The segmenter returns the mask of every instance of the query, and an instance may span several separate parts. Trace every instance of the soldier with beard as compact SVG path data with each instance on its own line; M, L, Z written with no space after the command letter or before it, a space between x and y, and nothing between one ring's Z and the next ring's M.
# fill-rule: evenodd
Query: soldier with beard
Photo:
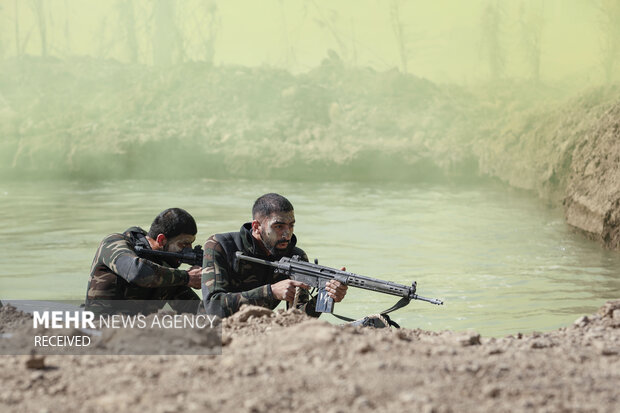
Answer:
M273 309L283 300L289 305L295 300L296 287L300 288L296 306L310 316L317 317L321 314L315 311L316 297L310 298L308 285L294 280L288 279L286 275L274 274L273 268L263 265L236 259L236 252L240 251L245 255L272 261L276 261L283 257L290 257L297 255L303 260L308 261L306 253L296 246L296 238L293 233L295 221L293 205L284 197L273 192L260 197L255 201L252 211L252 221L243 225L239 232L212 235L203 246L205 252L202 275L202 290L206 313L227 317L238 311L242 304L251 304ZM335 302L340 302L346 294L347 286L332 279L325 288Z
M163 260L139 258L134 250L136 246L160 251L178 252L185 248L190 248L195 240L197 229L194 218L184 210L179 208L170 208L160 213L153 222L148 233L138 227L131 227L122 234L111 234L102 241L93 260L89 279L85 306L87 310L100 314L109 313L147 314L156 312L168 302L175 311L196 313L201 300L191 288L200 288L201 269L198 265L186 270L177 269L181 263L174 259Z

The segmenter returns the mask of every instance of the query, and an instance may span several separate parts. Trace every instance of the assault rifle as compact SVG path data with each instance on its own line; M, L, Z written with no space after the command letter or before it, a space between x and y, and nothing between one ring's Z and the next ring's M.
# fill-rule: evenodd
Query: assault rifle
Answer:
M420 300L439 305L443 304L442 300L423 297L416 294L416 281L409 286L364 276L319 265L316 259L314 264L300 260L300 256L293 256L292 258L284 257L275 262L247 256L238 251L236 255L237 259L270 266L278 273L287 275L291 279L302 282L318 289L318 295L316 307L317 312L332 313L334 301L327 293L325 286L329 280L336 280L346 285L400 297L402 297L395 305L380 313L384 315L407 305L412 300Z
M192 249L186 247L179 252L173 252L157 250L154 250L137 245L134 250L139 257L144 258L172 258L176 259L182 263L188 264L192 266L197 265L202 267L204 253L202 248L199 244Z

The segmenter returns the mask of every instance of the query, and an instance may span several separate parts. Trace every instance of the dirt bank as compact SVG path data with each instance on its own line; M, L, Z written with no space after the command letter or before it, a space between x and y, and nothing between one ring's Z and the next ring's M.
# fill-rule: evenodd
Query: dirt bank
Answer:
M620 161L620 86L598 87L576 94L565 87L510 81L467 88L438 84L393 70L383 72L346 66L336 57L326 58L319 67L297 76L274 68L218 67L192 62L165 69L85 58L62 60L30 57L0 63L0 133L0 178L36 178L107 179L175 177L225 179L230 178L310 180L339 180L429 182L438 180L479 181L483 177L498 179L512 186L530 190L557 207L564 203L568 223L612 249L620 249ZM271 151L275 144L282 154L277 163L272 162ZM162 165L155 172L150 165Z
M472 146L478 160L480 174L498 178L512 186L533 191L553 205L564 204L567 222L591 238L599 241L607 248L620 250L620 91L617 86L593 89L573 99L545 104L533 102L530 109L507 113L496 121L486 134L478 139Z
M605 305L595 315L581 318L573 325L553 332L501 338L482 338L474 332L430 332L419 330L365 330L335 326L294 313L273 313L249 308L223 323L225 348L220 356L47 356L45 371L25 368L26 356L0 356L0 410L18 412L45 411L105 412L146 410L155 412L214 411L264 412L271 411L417 411L430 412L485 411L569 411L612 412L620 409L620 299Z
M597 125L583 137L576 146L573 152L568 185L564 202L566 209L567 222L572 225L583 230L589 236L600 241L607 247L616 250L620 250L620 103L617 102L607 109L601 116Z

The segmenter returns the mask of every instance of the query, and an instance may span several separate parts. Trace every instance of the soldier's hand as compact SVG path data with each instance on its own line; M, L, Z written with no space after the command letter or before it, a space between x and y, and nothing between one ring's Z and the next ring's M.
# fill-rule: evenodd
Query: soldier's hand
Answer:
M201 278L202 268L199 266L192 266L191 268L186 271L189 275L189 279L188 286L195 289L200 289L201 287Z
M329 280L326 284L325 288L327 292L329 297L330 297L336 302L340 302L345 297L348 287L346 284L343 284L338 281L334 280ZM347 271L343 266L342 271Z
M310 288L308 285L298 281L292 280L287 279L271 285L272 294L276 299L280 300L284 300L289 302L293 302L295 295L295 288L298 287L306 289Z

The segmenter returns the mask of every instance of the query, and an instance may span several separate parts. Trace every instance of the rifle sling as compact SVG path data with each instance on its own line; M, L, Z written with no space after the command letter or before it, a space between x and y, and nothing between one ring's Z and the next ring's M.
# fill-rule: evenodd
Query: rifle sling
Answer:
M394 311L404 307L410 303L410 299L406 297L402 297L398 302L388 309L381 312L380 313L381 316L385 317L389 324L397 328L401 328L398 324L391 320L387 314ZM333 316L344 321L349 322L355 321L354 319L344 316L339 315L332 313Z

